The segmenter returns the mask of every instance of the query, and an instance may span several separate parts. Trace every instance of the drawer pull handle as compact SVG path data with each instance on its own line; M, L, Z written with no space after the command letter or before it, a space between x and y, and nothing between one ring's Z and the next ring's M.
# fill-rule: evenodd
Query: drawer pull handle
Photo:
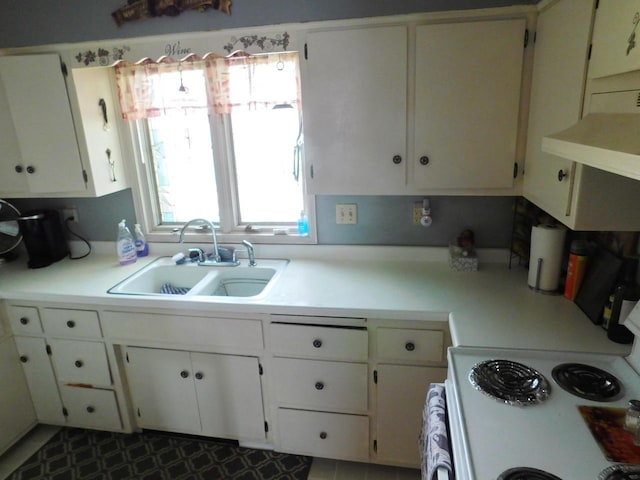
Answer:
M410 352L415 350L415 344L412 342L407 342L405 345L405 349Z
M66 323L66 324L68 327L69 328L74 328L76 324L75 321L71 320L68 320Z
M22 325L27 325L29 323L29 319L26 317L21 317L20 320L19 320Z
M319 435L320 438L324 440L325 439L326 439L328 435L327 434L327 433L323 431Z
M322 345L322 341L320 339L317 339L313 340L313 346L316 348L320 348Z
M89 413L93 413L95 412L95 408L92 406L88 406L87 405L86 410Z
M77 368L81 368L83 366L83 362L80 360L76 360L74 363L74 364Z
M316 382L315 384L315 388L318 390L323 390L324 387L324 383L322 382Z
M204 376L202 372L199 372L195 373L195 378L199 380L201 380L205 377Z
M180 376L185 379L188 378L189 374L189 372L185 370L184 370L180 372Z
M20 362L23 363L27 363L29 360L28 356L24 355L21 355L19 358Z

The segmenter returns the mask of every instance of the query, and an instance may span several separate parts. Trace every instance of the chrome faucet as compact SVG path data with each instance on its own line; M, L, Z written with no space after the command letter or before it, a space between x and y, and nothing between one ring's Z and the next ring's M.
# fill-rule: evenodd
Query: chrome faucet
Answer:
M243 239L242 243L246 248L250 267L256 266L257 264L255 260L255 254L253 245L248 241Z
M204 223L210 228L213 240L214 248L214 256L215 262L220 262L220 257L218 249L217 239L214 224L210 221L205 219L198 218L187 221L180 231L179 243L183 243L185 231L191 224L196 223Z

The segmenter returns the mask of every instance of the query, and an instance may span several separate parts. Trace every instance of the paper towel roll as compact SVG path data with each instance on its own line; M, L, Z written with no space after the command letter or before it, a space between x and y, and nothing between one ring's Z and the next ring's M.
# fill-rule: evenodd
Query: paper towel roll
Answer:
M530 287L543 292L553 292L558 289L560 277L562 260L566 230L560 226L552 225L540 225L532 227L528 281Z

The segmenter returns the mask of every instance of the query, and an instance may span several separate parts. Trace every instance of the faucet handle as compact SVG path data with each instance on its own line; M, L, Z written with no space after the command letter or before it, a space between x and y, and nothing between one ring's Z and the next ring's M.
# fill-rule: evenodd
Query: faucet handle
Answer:
M195 248L189 248L188 250L190 259L197 258L199 262L204 262L206 259L206 255L203 249L197 247Z

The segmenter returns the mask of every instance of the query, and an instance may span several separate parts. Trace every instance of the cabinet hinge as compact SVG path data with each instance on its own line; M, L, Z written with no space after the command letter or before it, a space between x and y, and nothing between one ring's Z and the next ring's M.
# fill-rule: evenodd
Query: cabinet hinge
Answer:
M591 58L592 50L592 46L594 45L590 44L589 47L588 53L588 57L587 57L589 61Z
M304 56L305 60L308 60L308 45L309 44L305 43L304 48Z
M374 440L373 443L373 451L377 453L377 440Z
M140 417L141 417L141 413L139 408L137 408L137 416Z
M86 171L86 170L83 169L82 173L85 184L89 183L88 182L88 175Z
M263 373L263 368L261 364L258 364L259 370L259 375L263 375L264 371Z
M599 7L599 0L596 0L595 9L598 9Z
M518 164L517 162L514 162L513 177L514 179L517 178L519 169Z
M63 62L61 62L61 70L64 77L68 77L68 70L66 64Z
M51 346L47 344L45 348L46 352L48 355L52 355L52 351Z
M374 370L373 373L373 379L375 384L379 383L378 382L378 374L377 370Z
M62 410L63 416L68 417L68 412L66 408L64 406Z
M529 41L529 30L527 29L525 29L524 36L524 48L527 48Z
M313 165L314 164L310 165L310 178L313 179L314 177L314 169Z
M534 32L533 37L533 43L535 44L537 40L537 32L538 31Z
M264 423L264 429L265 433L268 433L269 432L269 428L268 423L266 420Z

